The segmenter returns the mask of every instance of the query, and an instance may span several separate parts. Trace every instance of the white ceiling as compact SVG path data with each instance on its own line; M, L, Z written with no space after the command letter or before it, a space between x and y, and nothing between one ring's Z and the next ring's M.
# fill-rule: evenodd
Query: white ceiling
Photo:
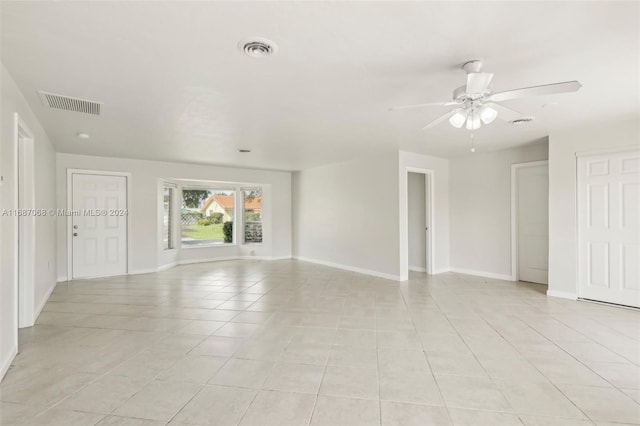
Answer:
M538 120L528 125L516 126L497 121L475 132L479 150L493 150L528 143L546 136L554 128L639 115L640 3L636 2L254 2L2 2L2 59L60 152L294 170L351 159L372 152L400 149L440 156L468 154L469 133L444 123L428 132L419 130L428 122L448 109L440 107L389 113L388 106L448 100L454 88L465 83L465 74L458 67L467 60L482 59L488 72L494 72L494 91L578 79L583 85L580 92L504 103ZM39 90L105 102L100 117L44 108L35 92ZM264 59L251 59L238 50L237 43L250 35L272 39L279 45L278 55ZM76 138L78 131L92 134L89 141ZM251 154L237 154L237 148L252 148Z

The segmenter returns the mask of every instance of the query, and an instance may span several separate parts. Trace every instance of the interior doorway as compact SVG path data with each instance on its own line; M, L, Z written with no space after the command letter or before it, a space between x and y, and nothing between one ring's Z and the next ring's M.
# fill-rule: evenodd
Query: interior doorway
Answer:
M408 226L407 233L407 254L408 270L421 273L433 274L434 261L432 218L433 218L432 209L433 179L432 172L428 170L409 168L407 172L407 222Z
M426 209L426 175L417 173L409 172L408 177L408 224L409 228L408 243L409 270L416 272L427 272L427 256Z
M512 278L517 281L524 281L548 285L548 255L549 233L548 208L549 180L548 161L545 161L512 164Z
M34 151L34 136L27 126L16 113L15 118L15 200L16 211L15 220L16 233L15 244L16 261L15 266L18 326L20 328L30 327L34 325L35 295L34 271L35 267L35 174Z

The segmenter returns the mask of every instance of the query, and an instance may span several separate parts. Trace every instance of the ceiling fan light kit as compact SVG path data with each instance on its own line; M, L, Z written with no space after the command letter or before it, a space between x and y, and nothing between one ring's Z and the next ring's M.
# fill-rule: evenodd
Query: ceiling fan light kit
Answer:
M498 112L490 106L489 105L485 105L481 108L480 113L480 117L483 123L485 124L489 124L494 121L497 117L498 116Z
M469 130L476 130L480 128L482 124L481 125L481 120L479 115L475 109L471 109L466 121L466 129Z
M466 121L469 114L469 110L468 110L460 108L455 110L454 109L454 113L449 119L449 121L452 126L457 128L461 128L464 124Z
M468 130L473 131L479 129L483 124L487 125L493 122L497 117L507 122L513 122L521 118L521 113L498 103L510 100L545 95L574 92L580 89L581 85L578 81L572 81L515 89L494 93L490 85L493 77L493 73L482 72L483 63L477 59L463 63L462 68L467 73L467 80L466 85L456 88L453 93L453 101L409 105L391 108L393 110L416 108L431 106L457 106L454 109L428 123L423 129L429 129L448 119L449 123L456 128L464 127Z

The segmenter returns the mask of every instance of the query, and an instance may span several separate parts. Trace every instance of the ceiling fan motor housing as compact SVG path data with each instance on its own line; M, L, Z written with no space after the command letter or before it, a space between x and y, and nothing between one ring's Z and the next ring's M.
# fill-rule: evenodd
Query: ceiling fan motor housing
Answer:
M461 67L467 74L472 73L477 73L481 72L483 64L482 61L478 60L470 60L472 61L465 62Z
M453 100L460 104L464 106L470 106L470 104L481 104L483 100L484 96L490 92L489 90L484 93L475 94L467 93L466 89L466 85L458 87L454 90L453 95Z

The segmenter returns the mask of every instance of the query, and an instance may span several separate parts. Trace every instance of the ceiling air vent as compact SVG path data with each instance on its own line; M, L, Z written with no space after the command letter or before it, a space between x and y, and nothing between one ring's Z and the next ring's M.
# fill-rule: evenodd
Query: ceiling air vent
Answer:
M241 40L238 44L238 48L243 51L247 55L254 58L263 58L272 55L276 54L278 49L276 44L272 41L267 39L258 37Z
M532 117L523 117L509 121L510 124L512 124L516 125L529 123L533 121L535 119Z
M100 115L102 103L98 102L81 99L39 91L38 93L43 104L47 107L51 108L83 113L96 115Z

